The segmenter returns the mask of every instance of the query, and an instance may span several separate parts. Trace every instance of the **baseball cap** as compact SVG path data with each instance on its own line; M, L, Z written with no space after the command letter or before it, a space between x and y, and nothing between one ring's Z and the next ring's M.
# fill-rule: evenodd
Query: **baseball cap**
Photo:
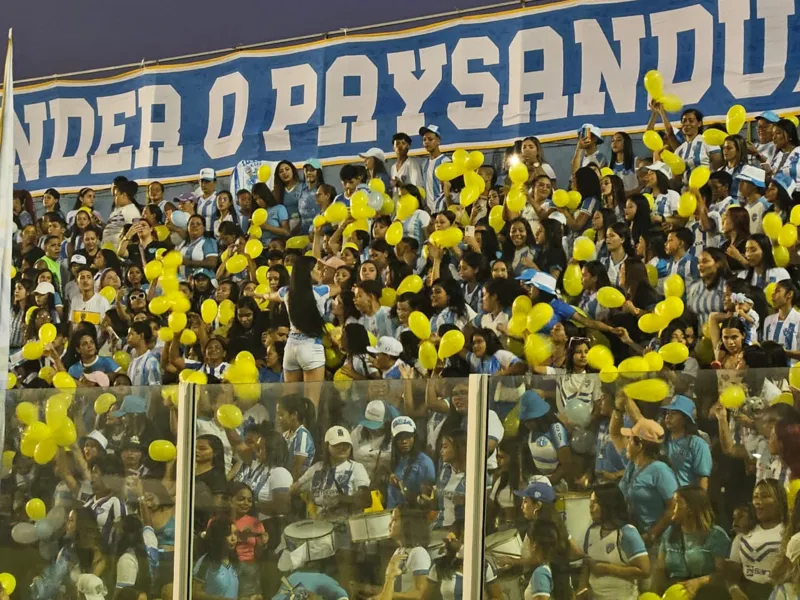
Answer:
M556 286L556 280L552 275L539 271L537 271L531 279L527 283L540 290L549 293L553 295L557 295Z
M178 203L187 202L194 202L198 199L193 193L189 192L185 192L174 198L174 201Z
M207 278L212 282L213 287L217 287L218 283L213 273L208 269L204 268L200 268L195 270L192 275L195 279L198 276L202 276Z
M352 445L351 437L349 431L345 428L339 425L329 428L325 435L324 441L329 444L334 445L342 443L346 443Z
M141 442L138 436L132 436L124 440L121 446L121 450L130 449L135 449L142 450L144 446Z
M735 175L735 179L749 182L758 187L763 188L765 187L765 179L766 175L763 169L749 165L744 165L739 173Z
M105 372L99 371L95 371L83 374L83 378L86 380L96 384L99 387L105 388L110 386L110 382L109 378Z
M82 574L78 576L77 583L77 591L85 596L85 600L105 600L107 592L105 585L101 579L95 575L91 574Z
M40 282L34 290L34 294L46 294L48 293L55 294L55 290L53 285L48 282Z
M584 123L578 131L579 136L583 131L583 130L587 130L597 138L598 138L598 144L604 143L603 136L601 130L596 125L589 123Z
M550 411L550 406L535 390L528 390L522 394L520 398L519 413L519 420L522 421L538 418L546 414Z
M376 147L372 147L365 152L360 154L360 158L367 158L369 157L376 158L382 162L385 162L385 154L381 149Z
M346 262L338 256L332 256L325 259L318 259L318 262L322 263L325 266L334 269L338 269L342 267L346 266Z
M786 552L786 556L792 563L800 557L800 533L797 533L792 536L787 544Z
M550 484L539 481L534 481L521 491L515 490L514 494L519 497L527 497L548 504L552 504L555 500L555 492Z
M649 442L661 442L664 435L664 430L662 426L655 421L650 419L642 418L634 424L632 428L624 428L620 429L621 435L628 437L633 436Z
M397 415L397 411L382 400L373 400L367 404L364 414L364 417L360 420L360 424L366 428L375 430L378 429Z
M696 409L694 402L687 397L682 395L676 395L669 405L662 407L662 410L669 411L675 411L680 412L687 416L690 419L692 423L695 423L695 418L694 416Z
M419 129L419 135L422 136L427 132L433 133L441 139L441 135L439 132L439 128L435 125L430 124Z
M780 116L773 111L766 111L760 115L755 118L758 119L763 119L771 123L778 123L780 120Z
M117 417L121 417L127 414L142 414L146 413L146 401L143 397L130 395L124 397L122 404L119 410L112 413L112 416Z
M554 220L560 222L564 227L568 224L565 215L558 211L553 211L547 218L550 220Z
M601 177L611 176L615 174L614 170L608 167L603 167L601 170Z
M401 433L409 433L413 434L416 433L416 424L412 419L406 416L398 416L392 420L391 431L393 437L394 437Z
M791 196L796 189L796 185L794 179L790 176L785 173L781 172L773 176L773 180L776 184L780 186Z
M94 430L86 436L82 438L80 442L80 446L83 447L87 441L92 440L99 444L105 451L108 446L108 441L104 434L97 430Z
M664 174L670 180L673 176L672 170L666 163L658 161L646 166L648 170L660 172Z
M517 280L524 281L528 281L533 278L538 271L532 268L528 268L523 270L519 277L514 278Z
M82 255L78 254L74 254L71 258L70 260L71 264L73 264L86 265L87 263L86 257Z
M321 163L318 159L314 158L310 158L305 161L303 166L306 167L306 166L310 166L317 170L322 169L322 167Z
M216 180L216 174L213 168L201 168L199 175L199 180L212 181Z
M376 346L367 346L367 352L371 354L386 354L395 357L399 357L403 350L403 347L399 340L388 336L383 336L379 338Z

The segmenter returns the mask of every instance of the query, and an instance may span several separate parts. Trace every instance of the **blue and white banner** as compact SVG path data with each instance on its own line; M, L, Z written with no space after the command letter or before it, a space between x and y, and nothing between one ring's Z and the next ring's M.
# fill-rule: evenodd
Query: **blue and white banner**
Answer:
M569 137L586 121L609 131L642 129L649 116L642 75L652 68L661 71L668 91L711 117L723 117L729 106L741 102L751 116L767 109L786 111L800 107L800 0L584 0L459 19L407 31L381 35L353 36L295 47L242 52L200 63L150 68L104 80L49 83L16 90L16 186L34 190L108 185L118 173L140 180L176 181L195 177L203 166L226 172L243 159L296 161L317 157L325 163L346 162L373 145L391 151L391 136L400 130L413 136L415 149L422 147L416 132L424 124L438 124L444 146L498 147L528 134L545 140Z

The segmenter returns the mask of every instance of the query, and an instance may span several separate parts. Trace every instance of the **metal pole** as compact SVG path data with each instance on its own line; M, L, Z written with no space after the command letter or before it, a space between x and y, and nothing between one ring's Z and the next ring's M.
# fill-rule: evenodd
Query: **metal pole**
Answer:
M178 401L178 426L177 439L175 517L175 555L173 575L173 598L183 600L191 599L193 555L194 476L195 472L196 411L198 387L194 384L181 382L179 386Z
M484 375L469 375L467 445L465 517L463 575L463 598L483 598L484 563L486 474L487 462L487 432L488 414L487 389L488 377Z

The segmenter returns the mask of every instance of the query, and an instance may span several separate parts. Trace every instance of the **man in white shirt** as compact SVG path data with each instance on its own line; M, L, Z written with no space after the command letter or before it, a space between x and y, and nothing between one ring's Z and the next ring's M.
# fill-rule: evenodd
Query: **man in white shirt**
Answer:
M134 202L138 188L137 182L125 180L115 184L113 188L114 198L114 208L104 229L102 239L103 243L109 243L113 244L115 249L118 246L124 227L138 221L141 217L140 210Z
M572 168L573 173L579 168L594 163L600 168L607 166L607 159L598 152L598 146L604 143L604 141L601 130L596 126L590 123L585 123L578 132L578 141L573 159Z
M764 326L763 341L771 341L776 342L783 346L792 366L800 357L800 311L793 307L797 297L797 289L791 280L784 280L776 283L773 294L772 303L776 311L765 319Z
M216 186L216 174L213 168L204 168L200 170L199 179L199 193L195 194L198 198L194 213L203 217L205 222L206 231L214 231L213 227L217 216L215 184Z
M401 186L409 184L417 186L418 188L423 186L422 172L419 164L416 159L408 157L408 154L412 141L409 135L399 132L394 135L392 139L393 147L397 156L396 162L391 166L391 183L396 197L400 197Z
M84 321L89 322L97 326L101 323L106 313L110 308L109 302L102 296L95 292L94 283L94 276L90 268L85 265L81 265L78 269L76 274L78 289L80 296L74 299L71 308L71 316L70 321L74 324Z
M767 111L756 118L756 130L759 144L754 145L748 141L748 151L751 157L751 164L758 166L771 160L775 152L775 145L772 140L773 134L773 125L779 121L780 117L774 111Z

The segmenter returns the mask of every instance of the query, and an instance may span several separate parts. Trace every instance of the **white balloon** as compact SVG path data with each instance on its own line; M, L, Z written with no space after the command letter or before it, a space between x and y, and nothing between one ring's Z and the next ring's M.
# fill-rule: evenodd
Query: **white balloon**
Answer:
M35 525L35 530L39 541L43 541L47 540L53 535L54 531L53 525L45 519L38 521Z
M383 196L380 192L370 191L368 193L368 205L377 212L382 208L383 202Z
M51 524L54 531L60 529L64 525L66 518L66 510L62 507L55 507L50 511L49 511L45 519Z
M38 541L38 537L36 528L33 524L27 523L20 523L15 525L11 532L12 538L14 541L20 544L31 544Z

